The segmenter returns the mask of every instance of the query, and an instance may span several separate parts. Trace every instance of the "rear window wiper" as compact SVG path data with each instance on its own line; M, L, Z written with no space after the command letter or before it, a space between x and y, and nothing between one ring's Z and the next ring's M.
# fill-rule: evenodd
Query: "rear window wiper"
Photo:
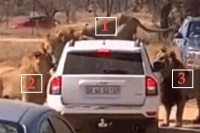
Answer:
M103 69L103 72L107 74L128 74L128 71L124 70L116 69Z

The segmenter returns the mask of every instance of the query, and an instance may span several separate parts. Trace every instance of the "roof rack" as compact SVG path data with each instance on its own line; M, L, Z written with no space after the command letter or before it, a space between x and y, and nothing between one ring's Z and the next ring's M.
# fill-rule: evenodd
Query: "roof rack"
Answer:
M143 44L141 40L139 39L135 40L134 48L135 47L139 47L143 46ZM77 40L72 39L71 40L67 42L68 47L74 47L75 45L75 41ZM94 38L82 38L79 40L93 40ZM102 43L105 45L105 42ZM97 40L98 40L99 39L97 39ZM115 39L114 38L114 40L115 40ZM96 40L96 39L95 39L95 40Z
M74 47L75 43L76 40L72 39L71 40L67 42L68 47ZM78 40L93 40L94 38L87 36L83 36Z
M71 40L67 42L68 47L74 47L75 43L75 40L71 39Z
M142 41L139 39L138 38L135 42L135 45L133 46L140 47L142 46Z

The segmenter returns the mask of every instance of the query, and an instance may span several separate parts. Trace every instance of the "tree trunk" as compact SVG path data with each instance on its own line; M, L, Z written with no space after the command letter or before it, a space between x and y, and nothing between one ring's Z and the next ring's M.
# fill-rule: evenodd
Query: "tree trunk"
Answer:
M172 3L171 2L168 2L164 3L164 4L161 10L160 24L161 28L169 28L169 26L168 17L172 8Z
M152 2L154 2L154 0L147 0L147 4L148 6L149 12L153 13L153 11L154 7Z
M85 10L88 11L88 6L89 8L90 2L92 0L87 0L86 5L86 6Z
M103 13L105 13L105 10L106 2L107 1L103 0L102 7L101 8Z
M121 12L121 1L119 0L117 2L118 12Z
M6 24L8 28L9 25L9 0L8 0L6 4Z
M184 11L187 17L188 16L191 15L189 16L194 16L195 17L200 16L200 7L199 9L200 1L198 0L184 0L183 3L184 3L184 7L185 11Z
M128 0L126 0L125 3L125 12L127 12L128 8Z
M66 13L66 23L69 23L70 19L70 11L68 7L67 6Z
M109 11L109 17L110 17L112 13L113 5L114 0L110 0L110 4L109 8L110 6Z
M106 0L106 16L109 17L109 7L110 3L109 5L109 0Z
M151 5L152 3L152 7L153 19L155 22L158 18L158 16L157 7L158 9L157 5L156 0L150 0L152 1Z
M35 12L36 2L35 1L33 1L33 9L32 10L33 12ZM31 35L34 35L34 27L31 27L32 30L31 30ZM38 25L35 25L38 26ZM37 24L38 24L38 23Z
M169 20L168 22L169 18L168 17L172 8L172 2L167 1L167 2L164 3L162 9L161 9L160 24L161 28L169 28ZM162 36L164 37L162 38L168 38L169 34L168 32L163 32Z

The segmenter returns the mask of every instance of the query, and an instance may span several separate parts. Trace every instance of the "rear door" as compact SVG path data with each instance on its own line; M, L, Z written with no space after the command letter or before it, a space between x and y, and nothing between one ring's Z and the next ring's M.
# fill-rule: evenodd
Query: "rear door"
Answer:
M109 51L102 51L96 52L92 51L82 52L72 52L68 53L64 66L63 74L62 79L62 98L64 104L93 104L98 105L96 104L113 105L143 105L145 98L145 79L143 66L141 54L140 52L131 52Z

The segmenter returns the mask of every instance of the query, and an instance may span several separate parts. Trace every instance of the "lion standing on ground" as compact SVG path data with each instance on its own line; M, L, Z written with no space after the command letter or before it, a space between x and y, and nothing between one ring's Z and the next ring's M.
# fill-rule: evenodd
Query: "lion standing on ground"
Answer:
M21 64L21 66L14 68L16 69L11 69L3 72L0 76L0 95L2 98L15 99L22 99L23 101L36 103L41 104L45 101L46 95L46 85L50 76L49 71L53 66L51 57L45 52L43 51L33 51L31 52L26 54L23 58ZM43 76L43 93L38 94L34 93L28 94L22 94L21 91L21 87L25 88L22 90L26 91L29 85L27 84L29 76L23 76L22 81L22 87L20 84L20 78L21 74L42 74ZM42 83L41 82L38 76L33 76L35 83L35 90L33 91L38 91L41 89L41 85L38 83Z
M187 88L189 89L183 88L185 89L173 89L172 86L172 69L185 69L182 63L178 60L174 51L168 51L165 49L163 49L157 53L154 59L154 63L157 62L161 62L165 63L165 68L161 73L163 80L161 84L161 101L164 106L166 111L166 115L164 121L164 123L160 125L163 126L169 126L169 122L170 114L172 108L175 104L177 106L176 119L176 125L177 127L181 127L182 125L182 120L185 103L190 99L194 98L196 99L199 112L199 113L195 122L199 122L200 120L200 96L199 81L196 81L200 79L199 78L195 78L197 76L199 76L199 72L194 72L195 75L194 79L194 87L193 89ZM178 84L178 82L180 78L178 75L179 74L175 72L173 80L174 84L174 86L178 86L182 87L182 86ZM190 73L186 72L185 74L185 78L189 77L190 75ZM186 83L187 81L189 82L185 84L190 84L189 81L191 81L186 79Z

